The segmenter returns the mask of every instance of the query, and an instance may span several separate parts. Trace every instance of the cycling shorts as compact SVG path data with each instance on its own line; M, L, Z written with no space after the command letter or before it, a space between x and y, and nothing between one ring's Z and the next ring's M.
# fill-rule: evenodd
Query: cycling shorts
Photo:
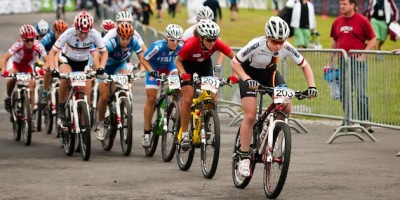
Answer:
M123 69L127 70L127 63L125 62L121 62L123 63L119 63L112 65L106 65L105 69L105 73L109 75L112 75L117 73Z
M32 73L33 72L33 68L32 65L31 65L27 63L19 63L13 62L13 69L17 71L18 72Z
M69 64L73 72L78 71L85 71L88 66L88 60L80 61L76 61L72 60L69 58L68 58L64 53L60 54L58 62L59 62L59 65L64 64Z
M183 61L183 65L186 73L192 74L191 75L191 81L193 81L193 75L195 72L200 76L198 77L205 76L213 76L213 71L212 62L211 58L208 58L208 59L202 62L188 61L187 60ZM189 85L186 83L182 83L182 86Z

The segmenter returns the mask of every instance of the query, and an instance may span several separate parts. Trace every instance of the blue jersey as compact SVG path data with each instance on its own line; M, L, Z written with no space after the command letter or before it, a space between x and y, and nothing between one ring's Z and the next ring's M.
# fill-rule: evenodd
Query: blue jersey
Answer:
M106 65L107 66L116 66L121 65L121 64L126 62L129 57L134 53L138 54L142 52L142 49L138 43L137 40L131 39L131 40L127 47L125 51L122 51L118 37L114 37L106 41L105 45L108 52L108 59Z
M47 52L48 54L49 52L53 46L56 41L56 40L55 36L53 32L49 32L51 33L47 33L42 39L41 42Z
M180 49L182 48L183 44L181 41L176 49L177 50L172 51L168 48L167 43L167 41L163 40L158 40L152 44L144 54L144 59L148 61L154 70L163 69L167 67L172 68L176 68L175 63L175 59L177 56Z

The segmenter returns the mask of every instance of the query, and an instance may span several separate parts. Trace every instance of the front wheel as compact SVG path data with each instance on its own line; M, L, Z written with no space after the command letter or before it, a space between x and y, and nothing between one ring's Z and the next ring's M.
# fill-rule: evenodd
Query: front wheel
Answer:
M83 160L88 161L90 157L91 153L91 137L90 139L91 131L90 126L89 115L86 102L80 101L77 108L78 112L80 133L79 134L80 150L81 156Z
M185 150L180 146L178 138L176 138L177 143L176 146L176 157L178 166L182 171L186 171L191 167L193 160L195 151L195 147L192 145L190 149L191 150ZM181 131L180 128L180 121L178 124L178 128L177 130ZM192 123L190 123L190 129L188 130L192 130ZM189 121L193 121L192 119ZM182 135L182 133L179 134ZM178 133L177 135L179 135Z
M46 131L47 134L51 134L53 127L54 122L52 121L54 120L52 112L51 104L49 102L45 105L44 109L44 113L45 117L44 120Z
M120 129L120 138L122 151L123 155L128 156L130 155L132 147L132 113L130 104L127 98L123 98L122 97L120 106L121 122L122 126Z
M13 129L14 140L16 141L20 141L21 135L21 127L20 122L21 124L20 118L20 114L18 113L22 112L18 109L20 109L18 106L18 105L20 101L21 100L17 100L17 93L14 92L13 95L13 100L12 98L13 105L11 113L11 118Z
M205 143L202 142L201 147L201 165L202 173L205 178L211 179L215 174L217 169L219 157L220 143L220 123L218 115L215 110L207 110L205 114L205 121L203 129L205 130Z
M113 145L117 130L116 126L115 113L114 111L113 113L113 109L110 105L106 108L109 109L109 115L107 116L105 116L104 125L105 139L101 141L102 146L105 151L109 151L112 149Z
M147 148L145 148L145 153L147 157L152 157L154 154L157 148L159 136L159 132L162 131L162 126L160 125L162 118L161 120L161 115L160 104L157 104L154 109L152 118L151 123L150 136L149 134L150 142L150 146Z
M267 197L273 199L277 198L281 192L285 183L289 167L291 151L291 135L289 127L286 123L282 122L278 122L275 124L274 135L274 140L272 150L272 161L270 162L265 161L263 181L264 185L264 190Z
M172 159L175 153L176 149L176 139L175 141L177 131L178 131L179 114L179 110L178 105L175 101L173 101L169 104L168 108L167 117L167 131L163 132L162 138L162 142L161 146L162 150L162 157L165 162L170 162Z
M60 123L57 127L57 134L60 135L65 153L69 156L72 156L75 150L75 142L76 138L74 133L71 132L71 123L68 123L68 126L65 128L61 127ZM66 105L65 110L65 115L68 120L72 119L71 118L70 113L70 106L68 105Z
M22 137L25 145L30 145L31 141L32 131L32 122L31 107L29 95L26 91L23 96L22 112L20 113L22 114L21 119L22 119L19 124L21 129Z

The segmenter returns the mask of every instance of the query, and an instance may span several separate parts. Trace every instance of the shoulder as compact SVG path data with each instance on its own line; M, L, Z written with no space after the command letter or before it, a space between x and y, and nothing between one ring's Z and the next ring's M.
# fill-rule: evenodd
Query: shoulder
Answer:
M19 49L23 48L23 44L24 45L22 40L21 39L17 40L11 47L10 50L15 51L19 50Z

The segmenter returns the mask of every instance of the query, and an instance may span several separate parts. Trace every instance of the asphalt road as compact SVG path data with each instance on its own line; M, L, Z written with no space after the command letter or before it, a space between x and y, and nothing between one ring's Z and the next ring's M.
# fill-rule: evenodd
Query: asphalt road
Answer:
M265 199L262 183L262 166L258 164L251 183L244 189L238 189L234 187L231 176L231 168L232 144L238 127L227 127L231 119L224 115L220 115L222 133L220 159L217 172L214 178L210 180L203 178L200 167L199 151L196 151L192 167L186 172L180 171L174 158L169 164L162 161L160 150L151 158L146 157L140 143L143 124L143 108L145 100L144 85L143 81L137 81L134 85L134 145L130 157L122 156L119 144L115 143L114 148L109 152L102 150L101 145L92 134L92 155L88 162L82 161L79 154L75 154L71 157L66 156L54 134L48 135L43 132L34 132L31 146L25 146L20 142L14 142L10 123L1 100L0 105L0 199L194 199ZM400 149L400 135L398 131L377 128L374 134L378 141L373 143L367 139L363 142L354 137L340 137L332 144L325 144L339 122L301 121L311 132L307 134L292 133L292 156L288 178L279 199L296 199L318 200L325 199L396 200L400 199L400 157L395 156ZM54 20L54 14L30 14L28 15L16 15L0 16L0 52L4 53L18 37L18 29L24 23L35 23L42 18L50 21ZM5 80L0 78L1 94L5 95ZM69 14L69 20L74 18Z

